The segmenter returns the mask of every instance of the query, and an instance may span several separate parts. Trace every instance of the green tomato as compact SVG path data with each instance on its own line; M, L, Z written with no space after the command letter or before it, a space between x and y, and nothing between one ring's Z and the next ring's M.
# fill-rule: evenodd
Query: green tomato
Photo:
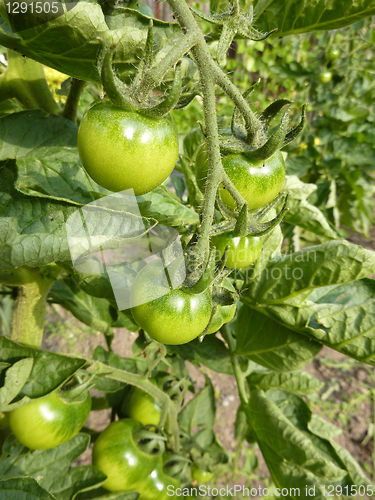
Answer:
M163 471L162 466L162 461L160 460L156 467L146 479L138 484L137 490L140 494L140 500L168 500L173 496L170 494L180 487L180 482L176 479L166 475Z
M285 165L283 157L279 150L270 158L264 161L249 160L244 154L231 154L225 157L223 161L223 167L231 180L248 205L248 210L254 210L263 207L272 201L278 194L282 188L285 180ZM204 189L208 168L208 153L206 144L202 144L198 149L195 167L197 182L201 190ZM232 197L222 186L219 192L224 203L231 208L236 209L236 204Z
M134 388L129 400L129 407L128 411L129 417L135 420L140 422L144 425L150 425L148 424L158 425L160 421L160 418L162 411L160 404L150 395L138 388Z
M324 72L319 75L319 81L322 83L329 83L332 79L332 72L328 71Z
M172 289L169 286L159 261L153 261L142 269L135 279L131 291L130 301L132 306L131 310L134 320L143 329L156 341L169 345L177 345L186 343L194 339L203 332L209 321L211 314L212 301L209 289L200 294L195 295L189 293L182 288Z
M230 232L214 236L211 240L212 245L215 246L219 254L219 258L223 255L226 247L228 247L226 266L233 269L239 269L249 267L259 256L262 249L262 243L261 238L253 236L236 236L233 232Z
M94 444L92 455L92 464L106 474L107 478L103 485L103 487L110 491L122 491L131 490L138 491L136 486L146 479L157 466L158 457L143 452L136 444L133 437L134 433L143 428L141 423L131 419L123 419L111 423L100 435Z
M9 412L9 425L16 438L24 445L32 449L49 449L62 444L68 441L76 435L81 429L86 421L91 409L91 399L88 393L84 400L73 402L68 401L63 397L63 393L59 391L54 391L46 396L35 401L25 406L16 409Z
M236 312L236 303L230 305L219 305L215 313L208 331L207 334L211 334L215 333L220 330L221 327L226 323L232 320ZM232 284L228 279L225 279L221 286L225 288L231 292L235 292L235 289Z
M115 192L133 188L135 195L144 194L156 188L169 176L175 166L177 160L179 147L178 134L171 117L159 118L153 118L144 116L138 113L125 111L106 101L102 101L92 106L85 115L80 125L78 133L78 150L81 161L88 174L101 186Z
M339 49L331 48L332 49L328 49L325 54L325 57L327 61L332 62L336 60L340 55L340 53Z
M191 467L192 475L193 480L197 481L199 483L203 484L209 482L212 478L214 474L211 472L207 470L199 468L194 462Z

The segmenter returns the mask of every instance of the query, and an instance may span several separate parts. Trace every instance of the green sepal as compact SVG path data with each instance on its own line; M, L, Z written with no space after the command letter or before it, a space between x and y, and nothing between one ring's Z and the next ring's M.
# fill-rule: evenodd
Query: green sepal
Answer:
M175 75L172 87L167 96L163 101L156 105L152 107L139 110L140 113L144 115L159 118L163 117L175 107L180 97L182 85L181 65L181 61L179 61L176 66Z
M134 441L139 449L148 454L156 456L159 456L163 454L165 450L165 446L166 438L162 432L162 430L155 426L151 424L146 426L145 426L133 434Z
M259 148L250 152L246 152L244 153L247 158L253 160L258 160L263 161L271 157L275 152L281 148L285 139L287 133L289 122L289 115L286 111L283 116L281 120L279 125L276 130L269 138L265 144Z
M286 146L288 144L296 138L302 131L304 126L305 120L306 103L302 106L301 115L301 119L297 126L287 133L283 142L282 147Z
M198 90L194 90L193 92L189 93L181 94L180 98L178 99L177 103L174 108L175 109L180 109L185 107L197 96L201 96L201 92Z
M142 58L132 85L133 92L135 93L139 85L143 80L148 70L151 68L153 60L153 21L154 20L150 19L149 25L146 42L145 51Z
M116 48L116 44L111 45L109 48L105 46L103 39L98 38L102 46L99 53L98 60L98 65L101 65L100 71L102 84L105 92L109 99L114 105L127 111L135 111L136 109L127 98L125 98L127 91L126 85L115 75L112 63L114 52Z
M234 229L234 234L237 236L245 236L249 233L247 233L248 218L248 206L246 202L242 207L237 220L236 225Z
M192 461L185 456L175 453L169 453L164 457L163 464L163 470L166 475L172 477L176 479L182 479L186 477L188 472L189 467Z
M266 234L279 224L284 217L286 212L288 209L287 205L289 194L285 196L284 204L279 214L275 218L270 221L265 222L261 223L257 221L252 222L250 218L248 228L248 234L255 236L261 236Z
M245 128L244 118L243 117L240 110L235 106L232 116L231 125L231 129L233 136L240 140L245 140L248 134ZM261 82L260 77L256 82L249 87L243 94L243 97L246 98L257 88Z
M270 104L260 115L260 119L264 125L265 128L268 129L270 124L274 118L275 118L278 113L284 106L292 103L293 102L287 99L279 99Z

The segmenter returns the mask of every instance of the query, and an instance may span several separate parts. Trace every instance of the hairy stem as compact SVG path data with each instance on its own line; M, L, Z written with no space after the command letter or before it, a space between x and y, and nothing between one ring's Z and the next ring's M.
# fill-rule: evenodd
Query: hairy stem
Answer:
M72 78L70 84L69 92L67 98L64 108L61 114L64 117L71 120L74 123L76 123L78 106L80 97L83 90L86 84L85 81L74 78Z
M138 88L135 98L140 98L140 96L147 96L153 88L159 85L168 71L196 44L196 36L195 32L188 31L181 39L177 40L172 48L158 64L155 68L147 72L143 81Z
M191 50L199 70L202 88L205 123L205 129L209 158L209 166L205 194L201 208L201 217L202 221L201 230L197 243L192 249L192 258L195 269L207 260L209 247L209 236L212 224L217 190L220 182L224 181L240 207L244 202L241 196L225 175L222 165L221 159L217 121L215 91L215 82L226 83L226 87L236 98L238 102L242 102L248 109L249 122L253 123L257 120L242 95L222 72L212 58L202 33L187 3L183 0L168 0L181 26L194 36L195 44ZM199 280L199 275L193 277L193 281Z

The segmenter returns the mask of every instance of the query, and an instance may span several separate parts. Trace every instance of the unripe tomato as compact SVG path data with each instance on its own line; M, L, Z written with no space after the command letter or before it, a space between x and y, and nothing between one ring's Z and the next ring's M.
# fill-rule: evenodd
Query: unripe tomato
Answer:
M319 81L322 83L329 83L332 79L332 72L328 71L324 72L319 75Z
M226 156L223 160L223 167L231 180L248 205L248 210L254 210L263 207L272 201L278 194L282 188L285 180L285 165L283 157L279 150L272 157L264 161L249 160L244 154L231 154ZM205 143L198 148L195 167L197 182L201 190L204 190L204 185L207 177L208 165L208 151ZM222 186L219 192L224 203L235 210L236 205L231 195Z
M149 476L156 467L159 457L148 454L139 449L133 438L134 433L143 428L141 423L131 419L123 419L111 423L100 435L94 444L92 455L92 464L106 474L107 478L103 487L110 491L122 491L131 490L138 491L137 486Z
M144 425L150 425L148 424L158 425L160 421L160 418L162 411L160 404L149 394L136 387L133 391L130 397L129 402L129 406L128 413L129 417L135 420L140 422Z
M171 117L157 118L147 117L135 112L129 112L116 107L109 102L103 101L92 106L86 113L80 125L78 133L78 150L81 161L88 174L101 186L115 192L133 188L135 195L144 194L154 189L164 181L172 171L177 161L179 147L178 134Z
M327 50L325 54L325 57L328 62L332 62L336 60L340 55L340 53L339 49L331 48Z
M168 500L173 497L171 493L175 491L180 486L180 482L176 479L166 475L163 471L161 458L156 467L147 478L138 484L137 490L140 494L140 500Z
M214 474L211 472L207 470L200 468L194 463L193 463L191 467L192 475L193 480L197 481L198 483L203 484L209 482L212 478Z
M186 343L198 337L206 327L210 319L212 303L209 289L199 294L194 295L181 288L171 289L167 283L165 275L161 270L159 261L153 261L142 269L135 279L131 291L130 301L132 306L131 310L134 320L142 328L156 341L169 345L177 345Z
M218 257L220 258L224 253L226 247L228 247L226 266L233 269L239 269L249 267L259 256L262 249L262 240L258 237L249 235L247 236L236 236L232 231L227 233L221 234L213 237L211 241L212 245L216 247L219 253Z
M32 449L49 449L64 443L68 441L76 435L81 429L86 421L91 409L91 399L88 393L85 399L81 401L71 402L67 402L59 391L54 391L46 396L35 401L25 406L16 409L9 412L9 425L13 433L22 444Z

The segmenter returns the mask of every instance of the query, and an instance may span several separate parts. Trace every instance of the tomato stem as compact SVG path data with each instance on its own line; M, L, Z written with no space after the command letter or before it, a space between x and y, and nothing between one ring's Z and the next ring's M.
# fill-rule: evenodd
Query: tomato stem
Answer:
M65 105L61 115L66 118L71 120L74 123L76 123L77 115L77 111L80 97L83 90L87 82L75 78L71 78L69 91Z
M191 260L194 268L190 269L192 283L186 283L190 286L200 279L200 275L193 272L207 261L209 248L209 238L212 225L217 191L220 183L223 181L239 207L243 206L244 200L226 175L223 168L221 158L217 120L216 107L215 84L218 83L233 99L243 112L247 127L256 132L262 128L260 123L239 90L234 86L217 65L211 55L203 34L200 29L187 3L181 0L167 0L174 11L182 27L186 29L189 34L194 34L195 43L191 50L199 69L202 89L205 120L205 134L208 147L209 165L205 195L201 207L201 231L196 244L192 248Z
M160 84L167 73L196 43L197 38L195 29L192 31L187 31L181 39L176 40L172 48L158 64L158 65L146 73L142 83L141 82L134 96L136 98L140 97L141 95L146 96L151 92L151 90Z

